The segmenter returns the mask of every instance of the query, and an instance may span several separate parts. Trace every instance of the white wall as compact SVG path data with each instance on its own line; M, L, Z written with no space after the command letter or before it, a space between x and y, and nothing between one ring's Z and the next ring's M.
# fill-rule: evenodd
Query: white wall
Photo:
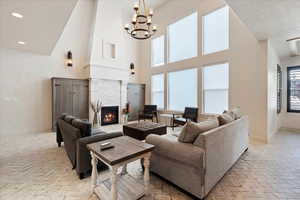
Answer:
M151 88L150 87L151 74L166 73L173 71L197 67L200 70L204 66L216 63L229 62L230 66L230 90L229 101L230 107L234 107L239 106L244 114L249 116L250 120L250 129L251 137L263 141L267 141L267 63L267 55L266 46L258 42L245 25L240 20L230 8L230 49L225 51L213 54L202 56L202 31L201 16L225 5L224 0L188 0L184 1L180 0L172 0L155 11L154 23L158 24L159 29L157 36L166 32L166 26L176 20L188 15L195 11L198 11L199 21L199 32L198 36L199 40L199 55L195 58L168 64L162 67L154 68L150 68L150 41L145 41L141 46L141 51L146 52L141 56L143 68L139 79L147 84L146 91L147 102L150 103L151 100L150 95ZM198 107L201 108L201 100L202 96L201 89L202 85L200 80L198 85L199 91L199 103Z
M269 141L274 134L278 131L281 126L281 114L277 114L277 65L280 65L280 60L275 50L272 45L270 40L268 40L267 43L267 58L268 64L267 62L268 72L268 105L268 131L267 141Z
M123 80L125 79L136 83L139 72L139 65L137 53L138 41L132 38L127 34L123 28L125 24L129 23L131 21L131 17L128 13L128 6L130 6L127 1L113 0L97 0L97 5L96 9L97 11L95 20L94 29L92 36L92 46L90 62L91 73L91 77L96 78L101 78L117 80ZM116 59L109 59L104 57L103 47L102 43L111 43L116 45ZM129 67L131 62L135 64L136 74L135 76L129 76Z
M89 78L92 74L96 77L119 80L118 73L120 73L126 81L133 82L138 82L139 65L137 53L137 45L136 41L130 39L123 30L123 25L128 22L129 18L124 11L124 6L128 6L125 1L111 0L101 0L98 8L97 5L97 0L79 0L51 56L45 56L6 49L0 49L0 78L1 82L0 97L0 106L1 110L0 115L0 134L24 132L36 132L49 131L52 125L51 100L51 83L50 78L55 77L80 78ZM101 45L102 38L110 42L116 42L118 51L118 59L114 61L108 61L102 58ZM68 50L72 50L74 67L70 68L65 66L65 57ZM129 63L133 61L136 65L136 76L129 76ZM90 64L94 64L101 67L93 70L89 68ZM104 70L101 66L109 67ZM111 70L116 68L117 72Z
M299 124L300 118L300 113L288 113L287 110L287 67L292 66L300 66L300 58L299 56L297 57L291 57L284 60L282 60L282 65L281 65L283 73L283 110L281 124L282 128L295 129L299 131L300 129L300 122Z
M0 134L24 132L36 132L47 131L51 129L51 86L50 77L57 77L88 78L88 72L82 67L88 64L89 60L88 51L90 28L94 3L93 1L80 0L76 6L51 56L45 56L6 49L0 49L0 78L1 82L0 97L0 106L1 110L0 115ZM65 55L68 50L72 50L73 54L74 67L70 68L65 66Z

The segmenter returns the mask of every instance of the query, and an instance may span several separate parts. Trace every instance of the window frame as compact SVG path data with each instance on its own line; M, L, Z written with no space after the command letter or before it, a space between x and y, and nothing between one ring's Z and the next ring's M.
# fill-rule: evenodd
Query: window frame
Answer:
M156 91L156 93L158 93L162 92L163 94L163 106L162 108L157 105L158 106L158 110L164 109L162 110L164 110L166 105L165 104L165 74L163 73L160 73L156 74L152 74L151 77L151 104L153 104L153 95L154 97L153 92L154 94L153 89L153 76L162 76L163 78L163 86L162 91Z
M218 53L225 51L231 50L230 49L230 18L230 7L228 5L224 5L222 6L217 8L206 13L202 15L201 19L202 35L202 39L201 44L202 42L201 48L202 56L205 56ZM208 15L221 9L225 8L227 7L228 9L228 48L226 49L215 51L216 52L205 53L204 48L205 50L205 37L204 30L205 22L204 18Z
M167 76L166 74L167 80L167 103L166 108L168 111L175 112L182 112L184 111L184 107L183 110L172 110L170 107L171 103L170 105L170 84L171 86L170 81L170 74L173 73L184 71L193 70L195 70L196 74L196 103L195 107L198 107L198 103L199 99L198 95L199 83L199 74L198 72L199 68L197 67L191 67L193 68L182 69L174 71L171 71L167 72Z
M216 63L203 66L202 71L202 89L201 96L202 94L202 110L205 114L206 113L205 106L205 91L224 91L225 89L203 89L205 88L204 81L204 69L207 67L214 67L212 66L227 64L228 66L228 88L226 90L228 95L227 94L227 99L228 105L227 110L229 109L230 105L230 74L230 63L228 62L222 62L220 63Z
M300 66L289 66L291 67L287 67L287 112L290 113L300 113L300 110L297 110L291 109L290 96L291 92L290 91L291 84L290 79L291 81L290 76L290 71L297 69L299 69L300 71Z
M167 51L165 59L165 63L169 64L172 63L176 63L199 57L199 37L199 22L202 20L199 20L199 12L196 10L194 10L194 11L186 15L182 16L166 26L166 51ZM197 35L196 33L197 38L196 45L197 45L196 52L197 50L196 55L189 58L185 58L180 60L174 61L170 61L170 50L171 52L170 43L170 26L185 18L190 16L194 14L198 15L197 16L197 21L196 26L197 24L196 30L197 28Z
M161 67L162 66L166 65L167 61L166 63L166 38L165 34L161 34L163 35L159 35L154 38L153 37L150 41L150 64L151 68ZM154 61L153 57L154 58L153 50L152 46L153 48L153 40L160 38L163 37L163 63L159 64L154 64L153 59Z

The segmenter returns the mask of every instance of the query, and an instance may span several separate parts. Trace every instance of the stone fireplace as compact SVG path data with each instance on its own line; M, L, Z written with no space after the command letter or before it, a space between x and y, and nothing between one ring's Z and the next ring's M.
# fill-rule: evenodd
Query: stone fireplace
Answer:
M116 124L120 123L119 122L119 106L103 106L101 110L101 126Z
M90 102L97 102L98 100L102 102L101 123L100 121L101 126L113 124L122 123L122 116L121 112L123 108L125 108L127 101L127 94L128 74L128 70L123 69L119 69L111 67L95 66L90 66L90 71L91 75L90 82ZM90 108L90 121L94 120L93 119L93 112ZM111 117L115 118L112 121ZM108 110L110 113L106 113Z

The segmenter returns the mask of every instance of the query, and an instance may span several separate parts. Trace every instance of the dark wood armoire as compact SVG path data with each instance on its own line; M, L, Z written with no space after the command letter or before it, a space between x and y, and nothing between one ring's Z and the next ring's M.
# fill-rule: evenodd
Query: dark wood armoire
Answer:
M141 84L129 83L127 86L127 102L131 103L130 104L131 112L130 112L128 117L128 121L134 121L138 119L139 110L140 111L142 111L145 103L145 84Z
M52 83L52 128L55 132L56 126L55 126L57 118L61 116L64 113L66 113L80 119L89 119L89 79L79 79L57 78L55 77L51 79Z

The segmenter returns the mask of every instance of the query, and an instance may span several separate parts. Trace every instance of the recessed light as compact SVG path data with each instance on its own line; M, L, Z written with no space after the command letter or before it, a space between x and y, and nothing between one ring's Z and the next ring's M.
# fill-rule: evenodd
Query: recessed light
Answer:
M23 45L25 45L27 43L23 41L18 41L18 44Z
M15 12L11 13L11 15L17 18L23 18L23 15L22 15L18 13Z

